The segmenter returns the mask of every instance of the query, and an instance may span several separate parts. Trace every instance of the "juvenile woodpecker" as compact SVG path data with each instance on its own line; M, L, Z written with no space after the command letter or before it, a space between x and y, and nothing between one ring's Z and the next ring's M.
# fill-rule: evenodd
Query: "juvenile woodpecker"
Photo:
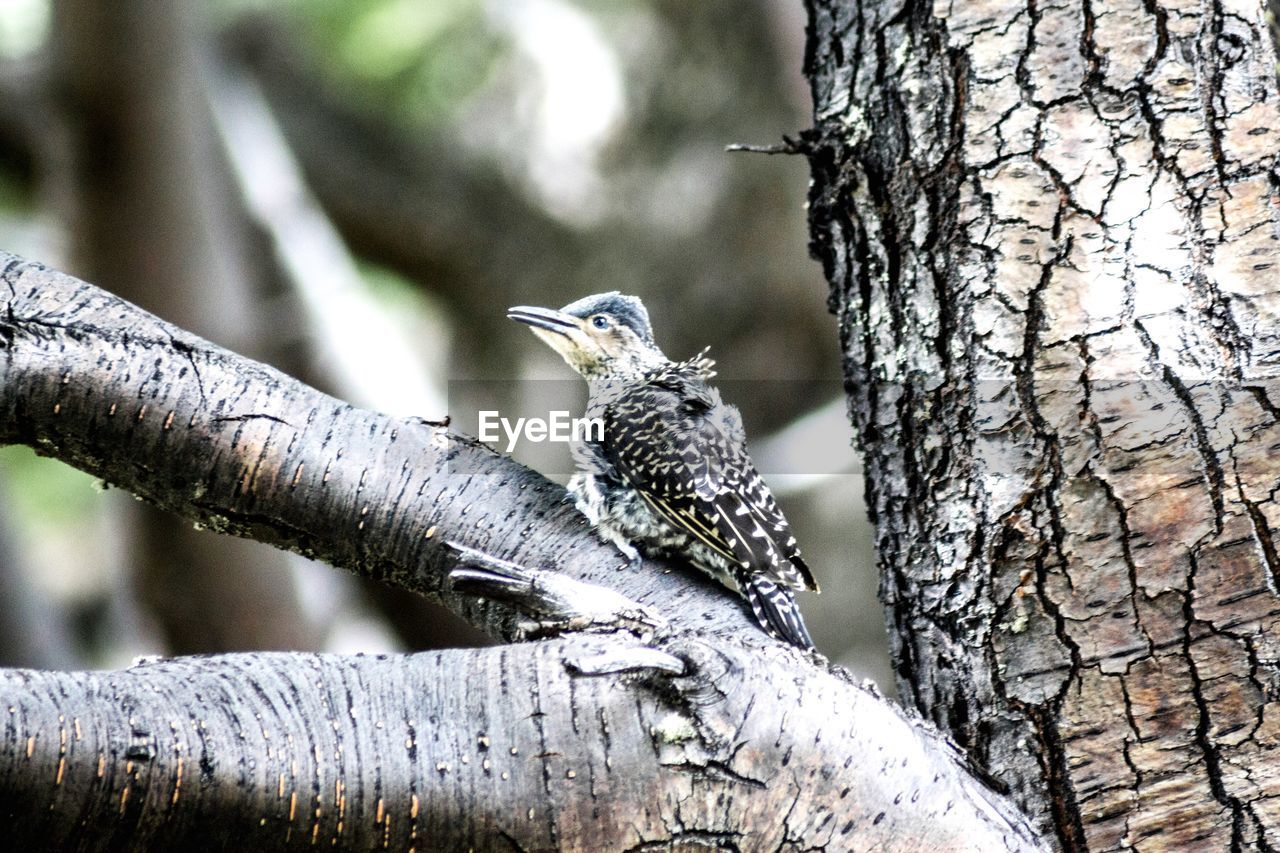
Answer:
M511 307L507 316L532 327L534 333L589 382L588 417L603 422L603 440L589 439L573 446L578 470L569 485L579 508L603 536L634 561L637 547L648 556L674 556L686 560L746 598L761 626L772 635L805 649L814 647L796 604L794 590L819 590L782 513L747 452L740 414L708 383L714 364L704 353L682 363L669 361L655 342L646 308L638 298L613 292L585 297L559 310L525 306Z

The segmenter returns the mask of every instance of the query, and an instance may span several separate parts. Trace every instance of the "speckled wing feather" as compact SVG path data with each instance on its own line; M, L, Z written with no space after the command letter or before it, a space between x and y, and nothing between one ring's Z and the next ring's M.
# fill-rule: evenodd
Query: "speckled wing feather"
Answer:
M790 589L817 589L811 574L802 559L785 517L747 454L740 418L702 378L706 372L695 362L672 365L621 392L606 408L603 452L652 508L669 523L690 534L734 566L741 579L754 578L767 582L771 590L783 591L792 611Z

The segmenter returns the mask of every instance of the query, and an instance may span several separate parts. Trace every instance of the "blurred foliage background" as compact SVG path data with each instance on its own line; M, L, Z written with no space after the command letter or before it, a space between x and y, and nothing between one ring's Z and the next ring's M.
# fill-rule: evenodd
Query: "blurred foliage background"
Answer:
M528 411L527 380L568 376L554 355L503 315L512 304L560 305L585 294L615 288L644 298L666 353L681 359L710 344L729 396L743 411L755 455L774 487L826 592L801 601L819 648L891 689L862 482L844 409L835 329L819 267L807 257L804 158L725 152L727 143L774 143L808 125L808 91L802 74L804 11L796 0L51 0L0 1L0 231L5 249L75 273L227 347L275 365L357 405L431 417L475 409L477 389L505 389L504 414ZM120 666L136 655L280 648L378 652L486 642L466 626L423 601L252 543L198 531L24 448L3 448L0 462L0 664L49 667Z

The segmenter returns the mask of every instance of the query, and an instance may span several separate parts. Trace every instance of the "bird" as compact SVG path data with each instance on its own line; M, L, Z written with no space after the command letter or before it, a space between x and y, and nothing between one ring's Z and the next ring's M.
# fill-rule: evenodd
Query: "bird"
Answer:
M576 470L568 486L574 501L599 534L635 563L641 557L674 557L695 566L747 600L759 625L770 635L806 650L815 648L797 605L796 591L820 591L777 502L748 454L740 413L708 381L716 375L707 349L686 361L672 362L656 344L647 309L639 298L614 291L585 297L558 309L518 305L508 310L508 318L527 325L588 382L587 419L604 425L573 445Z

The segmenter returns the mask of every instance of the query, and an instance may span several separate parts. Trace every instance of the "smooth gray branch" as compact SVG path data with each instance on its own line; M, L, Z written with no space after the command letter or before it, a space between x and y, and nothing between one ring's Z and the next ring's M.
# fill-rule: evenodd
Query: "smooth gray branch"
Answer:
M521 629L524 635L550 635L573 631L601 630L608 631L626 630L645 638L668 625L667 620L646 607L607 587L577 580L557 571L523 567L458 543L448 542L449 547L456 553L459 565L449 573L454 591L506 602L533 617L534 621Z
M16 258L0 257L0 442L20 442L97 474L197 523L271 543L438 596L492 631L511 636L529 612L561 629L628 628L494 648L405 656L234 655L155 662L108 674L0 671L0 798L9 805L11 840L22 849L57 849L77 838L134 847L393 848L641 849L695 841L753 848L1033 850L1039 842L1015 810L968 772L956 751L929 727L812 656L766 638L731 596L693 576L648 563L635 570L588 531L559 488L472 440L435 425L356 410L265 367L209 344L83 282ZM450 588L449 574L492 598L484 606Z
M771 644L736 598L690 572L663 572L663 564L651 561L633 570L613 548L598 541L558 486L475 440L418 418L402 419L352 407L267 367L206 342L75 278L0 253L0 443L26 443L210 529L257 539L437 598L493 634L511 637L519 614L495 599L483 604L453 592L446 578L456 559L443 542L446 538L523 566L553 566L565 576L607 588L668 615L673 625Z

